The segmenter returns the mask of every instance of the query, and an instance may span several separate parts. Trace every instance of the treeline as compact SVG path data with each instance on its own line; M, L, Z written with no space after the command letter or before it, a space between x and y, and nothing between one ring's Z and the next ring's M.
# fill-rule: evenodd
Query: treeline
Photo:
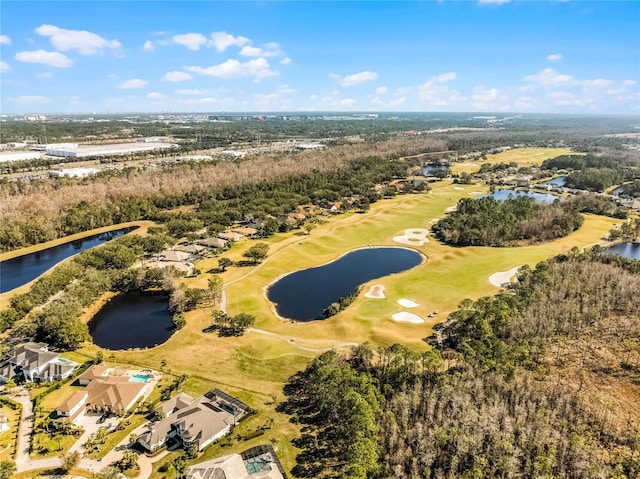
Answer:
M539 203L532 198L525 195L501 201L488 197L473 199L466 198L459 201L456 210L438 221L432 228L432 232L440 241L457 246L510 246L524 243L534 243L546 241L565 236L578 229L583 224L583 217L570 204L559 201L549 204Z
M358 145L333 148L322 152L303 152L262 157L242 162L226 162L218 164L180 164L158 171L131 171L126 176L82 179L62 183L42 181L9 183L0 186L0 201L4 206L0 223L0 247L5 251L22 247L98 227L134 220L154 218L159 210L200 203L200 215L204 217L205 223L226 225L245 214L262 216L287 212L299 204L324 198L328 200L347 194L365 194L369 202L379 197L371 191L375 182L405 174L404 166L393 160L396 156L442 147L441 141L427 139L383 142L372 145ZM228 219L222 218L228 210Z
M285 388L287 401L280 407L303 425L302 435L295 444L302 448L293 473L301 477L365 479L418 478L546 477L565 478L600 477L630 479L640 475L640 389L640 297L639 262L602 254L598 248L582 254L576 250L539 264L535 269L523 268L514 289L478 301L465 300L428 341L435 349L421 354L398 345L373 351L367 344L356 347L347 359L329 351L314 360L305 370L292 377ZM345 417L361 427L344 431L341 424L353 390L360 396L362 407ZM367 447L356 446L364 438L368 439ZM355 450L362 452L354 458L347 454Z

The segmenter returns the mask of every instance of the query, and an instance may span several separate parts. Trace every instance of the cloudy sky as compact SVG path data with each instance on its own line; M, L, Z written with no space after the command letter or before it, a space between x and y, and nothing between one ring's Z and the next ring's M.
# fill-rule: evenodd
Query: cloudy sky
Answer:
M312 2L306 1L219 2L213 1L75 1L67 2L2 0L0 39L1 113L292 111L433 111L599 113L640 114L640 2L485 0Z

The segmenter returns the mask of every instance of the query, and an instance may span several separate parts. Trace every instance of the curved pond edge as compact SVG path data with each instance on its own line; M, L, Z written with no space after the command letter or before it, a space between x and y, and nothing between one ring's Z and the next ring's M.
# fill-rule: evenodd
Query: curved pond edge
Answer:
M95 236L123 229L132 228L121 236L124 236L137 231L141 228L151 226L155 223L151 221L137 221L99 228L78 233L35 245L7 252L0 253L0 263L43 251L52 248L65 245L72 242L79 241ZM10 294L23 288L30 288L35 281L54 270L54 269L77 256L81 251L71 256L64 258L36 277L29 281L10 290L0 292L0 296ZM96 245L91 248L93 248L102 245ZM107 244L110 240L103 243ZM20 254L16 253L23 252Z
M269 304L272 313L279 321L298 324L306 324L326 321L332 319L332 317L321 319L317 319L306 321L299 321L281 316L276 309L276 303L272 302L268 297L268 291L271 286L286 276L306 270L322 267L332 263L353 252L361 250L385 248L403 249L417 253L421 258L420 263L413 267L396 274L401 274L414 268L424 264L428 260L428 256L421 251L417 249L405 246L387 245L380 245L372 246L368 245L351 249L330 260L320 264L299 269L281 274L266 285L262 287L262 293L263 297ZM392 275L388 275L372 279L360 285L360 288L371 281L378 280ZM361 298L359 293L358 298Z

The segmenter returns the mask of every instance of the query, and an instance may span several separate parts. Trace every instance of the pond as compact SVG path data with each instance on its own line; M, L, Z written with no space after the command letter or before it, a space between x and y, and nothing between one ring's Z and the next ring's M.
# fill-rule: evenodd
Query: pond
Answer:
M606 248L607 253L621 256L632 259L640 260L640 243L628 242L619 243L610 247Z
M543 182L541 184L560 187L565 186L566 182L566 177L564 176L559 176Z
M277 313L283 317L303 322L324 319L323 311L331 304L352 293L361 285L371 280L407 270L420 264L423 258L421 254L411 249L394 247L379 247L355 250L326 265L295 272L282 277L268 288L267 298L275 304Z
M422 176L436 176L443 177L448 174L450 170L449 166L445 165L427 165L422 167Z
M98 312L89 323L89 329L95 344L106 349L119 350L133 348L144 348L153 347L168 340L173 331L172 315L169 309L168 296L160 294L145 294L138 292L131 292L118 294Z
M87 237L35 252L0 262L0 293L6 292L28 283L37 278L61 261L69 257L132 231L135 227L128 227Z
M534 198L537 202L551 203L557 199L562 199L558 196L554 195L545 193L541 193L529 191L525 191L509 189L501 189L494 192L490 194L480 196L477 198L488 197L492 197L499 201L505 201L511 197L522 196L528 196Z

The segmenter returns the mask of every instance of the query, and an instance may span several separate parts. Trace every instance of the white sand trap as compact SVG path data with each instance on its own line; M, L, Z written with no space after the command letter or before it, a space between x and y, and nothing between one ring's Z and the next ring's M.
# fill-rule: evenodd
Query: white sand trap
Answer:
M457 210L457 205L454 205L449 207L444 211L449 212L453 212Z
M429 230L421 228L415 228L411 229L407 229L404 231L404 235L398 236L393 237L393 240L399 243L411 245L421 246L430 241L427 237Z
M475 195L480 194L483 192L477 191L471 191L470 194Z
M384 299L385 297L384 290L385 292L385 286L380 284L375 284L371 286L369 290L364 296L368 298L377 299Z
M509 270L501 272L497 272L493 274L489 277L489 280L494 286L501 287L505 284L511 282L511 278L516 274L520 267L521 266L517 266Z
M424 319L417 315L412 313L404 312L399 312L392 315L392 320L399 322L407 322L417 324L424 323Z
M434 224L438 222L439 220L438 218L434 218L432 219L427 223L431 224Z
M400 305L407 308L414 308L418 306L419 304L411 300L407 299L400 299L396 302Z
M454 190L462 191L465 189L462 187L454 187Z

